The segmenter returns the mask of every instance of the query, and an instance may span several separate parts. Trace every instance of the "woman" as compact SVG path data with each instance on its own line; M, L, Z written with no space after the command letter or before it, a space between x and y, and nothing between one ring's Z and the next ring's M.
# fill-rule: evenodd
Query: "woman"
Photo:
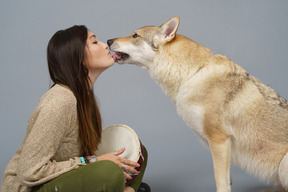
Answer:
M138 163L123 158L118 156L126 150L124 148L117 151L106 154L96 157L94 154L101 139L102 126L100 113L93 92L93 86L95 81L102 72L114 64L114 59L112 58L107 45L98 40L97 37L84 26L74 26L70 28L56 32L49 42L47 50L47 57L50 76L54 84L48 92L43 95L37 107L32 114L29 120L25 139L7 166L4 173L1 186L1 192L42 192L59 191L64 192L99 191L124 192L145 191L150 191L149 187L141 182L146 166L147 161L144 162L139 173L131 166L138 167ZM132 179L126 172L131 172L138 175L129 186L125 186L125 179ZM147 160L147 151L144 149L144 155Z

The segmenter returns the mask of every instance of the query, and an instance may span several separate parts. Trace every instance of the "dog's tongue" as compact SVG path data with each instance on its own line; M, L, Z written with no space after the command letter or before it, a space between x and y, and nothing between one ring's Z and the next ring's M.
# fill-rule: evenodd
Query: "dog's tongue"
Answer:
M116 52L113 56L114 62L116 62L117 53Z
M115 62L120 59L121 59L122 53L118 52L114 52L116 53L113 55L114 62Z

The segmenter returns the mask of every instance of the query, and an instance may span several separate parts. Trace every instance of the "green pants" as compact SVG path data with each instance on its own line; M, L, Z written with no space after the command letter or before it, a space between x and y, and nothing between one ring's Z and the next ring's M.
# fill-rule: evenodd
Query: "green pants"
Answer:
M125 179L123 171L118 165L111 161L105 160L100 161L82 166L76 169L63 174L56 178L42 185L36 187L31 191L36 192L123 192L125 187ZM129 186L133 188L137 192L143 178L147 163L148 157L147 151L143 145L144 151L144 155L143 153L145 159L141 167L139 175L131 182Z

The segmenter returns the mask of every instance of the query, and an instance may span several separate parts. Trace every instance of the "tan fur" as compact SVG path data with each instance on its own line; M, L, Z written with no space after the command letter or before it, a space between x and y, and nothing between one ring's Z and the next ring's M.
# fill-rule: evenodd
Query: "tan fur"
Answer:
M107 41L112 51L129 54L129 59L118 58L118 63L129 63L136 64L146 69L155 80L159 83L163 90L171 99L175 103L178 113L183 119L209 147L213 158L214 171L217 188L217 192L230 192L230 162L238 166L268 182L280 187L280 191L288 191L288 155L286 155L288 151L288 104L286 100L278 95L273 89L263 84L256 78L250 75L242 68L223 55L213 55L211 50L183 36L176 33L179 23L179 18L175 17L158 27L144 27L137 30L131 35L125 38L118 38Z

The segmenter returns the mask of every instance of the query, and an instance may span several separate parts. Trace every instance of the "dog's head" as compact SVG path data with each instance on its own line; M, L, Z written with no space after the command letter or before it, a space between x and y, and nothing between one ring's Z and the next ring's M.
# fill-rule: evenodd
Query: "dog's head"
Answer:
M107 41L107 43L110 49L116 53L113 56L114 60L120 64L128 63L138 65L145 68L149 68L149 65L153 63L154 58L157 53L164 45L173 40L176 34L179 24L179 17L173 17L167 22L160 26L149 26L143 27L133 32L130 36L119 38L111 39Z

